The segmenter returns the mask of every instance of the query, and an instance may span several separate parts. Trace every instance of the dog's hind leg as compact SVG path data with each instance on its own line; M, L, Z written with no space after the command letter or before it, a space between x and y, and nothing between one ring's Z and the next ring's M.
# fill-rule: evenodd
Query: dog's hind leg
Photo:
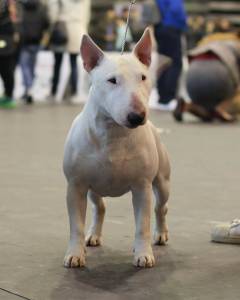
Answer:
M67 251L64 260L64 266L70 268L77 267L81 267L85 266L85 244L84 231L86 214L87 202L87 189L74 184L69 184L67 192L67 202L69 218L70 226L70 239Z
M102 228L104 219L105 211L105 205L102 197L92 191L89 191L88 195L92 203L92 210L93 218L92 223L88 231L88 233L86 239L86 245L89 246L95 247L96 246L100 246L101 244Z
M165 245L168 240L168 229L166 221L166 215L168 210L167 203L169 196L169 176L164 176L160 174L158 174L153 183L153 189L155 196L156 201L155 202L155 216L156 220L154 234L154 244L157 245Z

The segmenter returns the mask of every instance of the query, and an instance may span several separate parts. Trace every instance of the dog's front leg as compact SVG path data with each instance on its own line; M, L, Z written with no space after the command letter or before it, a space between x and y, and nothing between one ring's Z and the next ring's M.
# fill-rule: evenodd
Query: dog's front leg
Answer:
M140 267L153 267L155 262L151 245L151 231L150 227L151 211L152 185L146 183L142 186L134 187L132 190L134 211L136 227L135 239L134 248L134 265Z
M70 238L68 248L64 260L64 266L70 268L77 267L81 267L85 266L85 242L84 229L86 216L87 200L87 189L77 185L73 184L69 184L67 192L67 204L69 217L70 227Z

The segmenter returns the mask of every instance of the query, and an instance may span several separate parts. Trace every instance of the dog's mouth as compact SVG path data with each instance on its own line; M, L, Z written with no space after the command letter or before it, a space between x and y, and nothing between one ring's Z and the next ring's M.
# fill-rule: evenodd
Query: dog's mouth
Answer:
M127 124L126 127L130 129L134 129L140 126L141 125L133 125Z
M130 129L134 129L138 127L142 126L146 124L146 120L145 119L142 123L138 124L133 124L129 123L129 122L125 124L126 127Z

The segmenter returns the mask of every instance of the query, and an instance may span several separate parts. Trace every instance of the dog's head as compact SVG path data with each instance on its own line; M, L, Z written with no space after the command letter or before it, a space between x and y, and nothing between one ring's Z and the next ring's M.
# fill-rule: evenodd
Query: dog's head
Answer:
M95 100L95 105L118 124L125 127L134 128L145 124L148 117L148 101L151 90L151 83L149 71L149 67L151 63L151 58L152 44L150 30L146 29L142 37L133 50L131 54L118 55L117 57L109 57L93 42L89 36L84 35L82 40L81 53L85 70L90 74L92 83L92 93L98 97L93 97Z

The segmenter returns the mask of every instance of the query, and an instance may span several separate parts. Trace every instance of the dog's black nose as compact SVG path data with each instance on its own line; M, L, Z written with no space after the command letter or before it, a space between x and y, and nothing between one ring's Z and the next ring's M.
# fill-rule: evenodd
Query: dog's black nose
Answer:
M143 124L144 120L146 115L144 111L143 113L138 114L134 113L130 113L127 118L127 119L129 123L132 127L136 127Z

